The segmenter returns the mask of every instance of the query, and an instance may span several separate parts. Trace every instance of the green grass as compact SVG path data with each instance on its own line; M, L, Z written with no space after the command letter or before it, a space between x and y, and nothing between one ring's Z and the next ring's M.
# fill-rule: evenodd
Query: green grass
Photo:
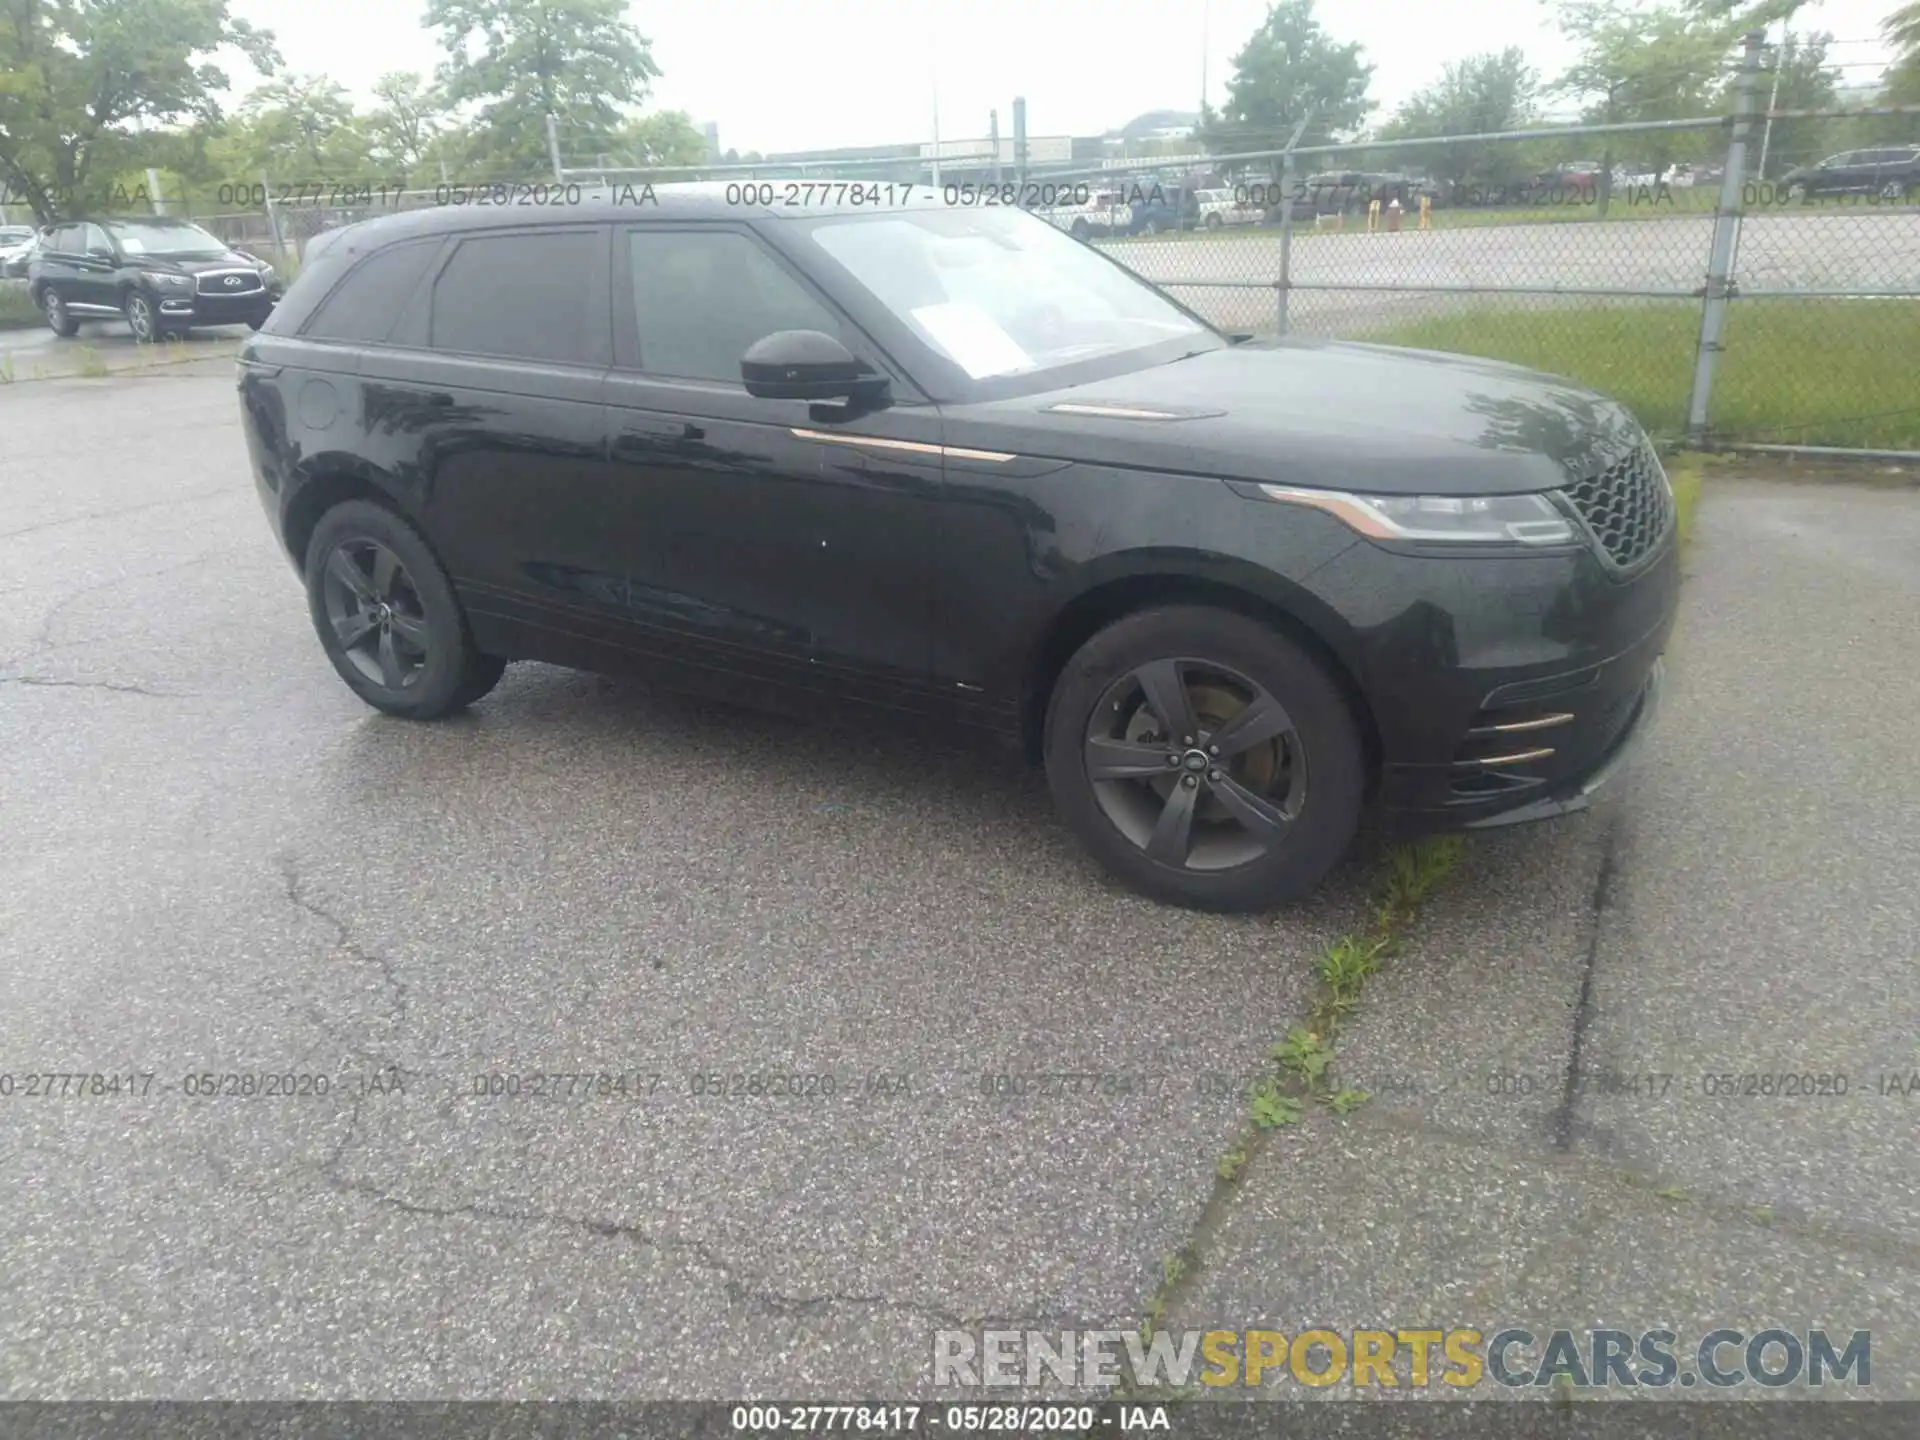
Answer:
M1920 447L1920 299L1910 300L1735 300L1730 307L1708 418L1715 437L1727 440L1901 449ZM1624 401L1656 437L1683 435L1698 339L1701 307L1693 301L1630 304L1485 308L1429 317L1354 337L1376 342L1461 352L1520 363L1576 380Z
M1706 457L1696 452L1684 454L1674 458L1665 465L1675 502L1676 524L1680 544L1684 546L1691 538L1700 495Z
M40 312L32 303L24 282L0 282L0 326L22 326L42 322L43 318Z

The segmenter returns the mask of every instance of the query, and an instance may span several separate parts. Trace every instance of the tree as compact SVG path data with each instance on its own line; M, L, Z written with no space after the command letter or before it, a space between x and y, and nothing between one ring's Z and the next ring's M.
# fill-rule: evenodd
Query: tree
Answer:
M1781 45L1770 47L1760 79L1759 103L1764 106L1770 97L1778 110L1832 108L1837 104L1838 73L1828 63L1827 53L1833 37L1828 32L1799 37L1789 32ZM1763 123L1766 146L1765 172L1760 169L1758 148L1750 151L1755 178L1778 177L1794 166L1816 160L1845 145L1845 121L1827 119L1800 119ZM1731 78L1726 95L1717 103L1727 112L1732 109Z
M1790 11L1800 0L1767 0L1766 7L1739 8L1709 0L1638 7L1616 0L1565 0L1560 9L1560 28L1579 45L1579 57L1555 85L1556 92L1585 99L1584 118L1593 124L1682 119L1719 114L1728 68L1741 34L1784 9ZM1601 201L1606 204L1616 144L1629 149L1628 164L1658 174L1679 160L1707 159L1726 143L1718 131L1694 131L1651 131L1608 140L1602 168Z
M682 111L663 111L625 121L615 136L612 151L619 163L637 168L700 165L708 160L708 147L705 134L694 126L689 116Z
M272 182L355 182L366 172L370 146L350 97L341 85L327 77L284 73L247 95L222 142L213 148L249 182L264 174Z
M640 104L659 71L651 57L650 43L624 20L625 0L429 0L426 23L439 31L449 55L437 75L449 106L477 103L471 158L503 172L536 173L548 165L546 115L557 116L566 150L578 155L610 151L625 107Z
M1895 53L1895 62L1886 74L1887 103L1920 103L1920 3L1909 3L1891 13L1883 23L1882 34Z
M1535 117L1539 77L1518 46L1500 52L1482 54L1446 64L1441 79L1409 99L1380 134L1383 139L1487 133L1524 128ZM1491 189L1514 183L1526 167L1513 142L1468 142L1398 152L1411 164L1425 166L1436 180Z
M1374 66L1363 61L1360 44L1334 42L1313 17L1311 0L1279 0L1269 10L1263 23L1236 55L1224 107L1203 115L1200 139L1212 153L1283 149L1297 124L1311 110L1311 117L1299 143L1318 144L1356 132L1376 105L1366 95Z
M32 208L40 223L108 204L114 176L149 165L172 164L191 143L186 132L141 131L143 126L178 126L202 132L221 118L216 96L228 88L228 75L209 58L222 47L236 48L257 70L269 74L279 63L270 34L229 16L226 0L0 0L0 186Z
M384 175L409 178L428 164L440 134L445 112L443 99L420 75L409 72L393 72L380 76L372 89L381 104L364 119L363 129L369 143L371 159Z

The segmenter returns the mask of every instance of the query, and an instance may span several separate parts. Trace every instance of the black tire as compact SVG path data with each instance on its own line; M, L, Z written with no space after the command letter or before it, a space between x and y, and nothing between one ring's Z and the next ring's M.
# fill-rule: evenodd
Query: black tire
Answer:
M77 334L80 322L67 309L63 298L53 286L47 286L42 292L41 307L51 330L59 338L71 338Z
M1207 229L1211 231L1218 231L1223 227L1224 221L1218 213L1212 213L1207 216L1204 223Z
M1091 233L1091 227L1085 219L1076 219L1071 223L1070 232L1073 238L1083 241L1089 240Z
M138 289L129 289L123 299L123 313L137 343L155 343L163 338L164 330L159 318L159 313L152 300Z
M1200 909L1234 912L1262 911L1310 893L1347 852L1360 822L1367 776L1359 728L1339 688L1312 657L1282 634L1246 616L1199 606L1176 605L1135 612L1094 635L1070 660L1055 683L1045 722L1044 750L1049 784L1061 816L1102 863L1129 886L1156 899ZM1196 727L1190 737L1157 734L1161 709L1135 681L1141 673L1177 675ZM1284 731L1245 747L1229 734L1238 713L1226 709L1235 691L1250 716L1263 700L1278 711ZM1177 805L1181 786L1189 786L1177 864L1149 853ZM1126 778L1096 778L1090 774L1089 747L1099 747L1102 757L1146 757ZM1205 748L1217 737L1232 754L1208 760Z
M400 718L431 720L456 712L484 696L500 681L506 661L479 653L446 572L423 537L400 516L378 504L356 499L329 509L316 527L308 547L305 570L311 617L324 650L343 680L370 706ZM395 564L382 576L381 551ZM351 567L360 584L338 566Z

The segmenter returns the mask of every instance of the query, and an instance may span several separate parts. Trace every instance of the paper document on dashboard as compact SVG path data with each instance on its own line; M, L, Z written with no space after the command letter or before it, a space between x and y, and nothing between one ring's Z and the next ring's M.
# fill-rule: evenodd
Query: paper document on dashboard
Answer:
M980 307L969 301L953 301L912 309L912 315L949 357L975 379L1032 368L1034 360Z

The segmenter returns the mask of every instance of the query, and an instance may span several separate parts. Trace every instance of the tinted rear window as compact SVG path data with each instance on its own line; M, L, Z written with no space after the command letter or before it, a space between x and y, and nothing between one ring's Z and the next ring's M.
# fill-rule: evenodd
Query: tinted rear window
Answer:
M435 349L460 353L559 362L608 364L610 315L591 302L605 289L594 285L594 269L605 266L599 236L589 230L472 238L462 242L434 285L430 342Z
M380 251L360 263L321 305L302 334L311 338L375 344L384 339L441 246L438 236L432 240L399 244Z

